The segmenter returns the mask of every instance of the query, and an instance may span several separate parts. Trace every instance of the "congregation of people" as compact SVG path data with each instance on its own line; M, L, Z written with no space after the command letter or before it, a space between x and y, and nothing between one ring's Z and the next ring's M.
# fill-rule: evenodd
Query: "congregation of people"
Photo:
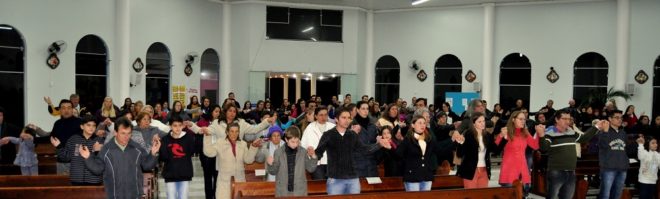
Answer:
M34 139L45 138L55 148L57 157L57 174L70 176L70 184L81 186L104 186L107 198L139 198L143 196L143 172L155 170L164 179L168 198L188 198L193 173L203 172L206 198L230 198L231 182L246 182L245 164L265 163L264 181L276 182L276 196L307 196L307 174L314 180L326 180L328 195L361 193L360 178L379 177L379 164L384 168L384 177L402 177L406 191L429 191L439 165L444 161L449 162L463 182L464 189L488 188L493 164L491 156L502 157L498 181L501 186L510 187L517 181L523 182L526 197L532 188L532 168L539 166L532 163L533 152L539 151L548 158L545 172L547 198L573 198L576 184L576 167L581 151L598 156L600 172L599 198L620 199L632 158L639 162L638 190L640 198L656 198L656 184L660 160L657 141L660 134L660 117L637 113L633 104L621 110L614 101L609 101L602 107L588 104L579 106L572 98L566 107L556 109L552 99L539 109L530 110L523 100L518 99L513 108L494 104L490 110L485 100L471 100L465 111L453 111L450 103L430 104L424 97L406 101L400 98L393 102L378 102L366 95L354 100L350 94L324 99L318 96L292 101L284 98L281 105L267 100L239 102L231 92L220 104L206 97L191 96L187 106L180 101L156 103L146 103L126 98L120 107L110 96L101 101L100 110L90 110L82 106L78 95L74 94L56 104L48 97L44 97L49 115L59 118L50 130L39 128L45 124L30 123L20 128L2 121L7 115L0 107L0 162L20 166L22 175L39 175ZM203 169L196 171L192 165L197 156Z

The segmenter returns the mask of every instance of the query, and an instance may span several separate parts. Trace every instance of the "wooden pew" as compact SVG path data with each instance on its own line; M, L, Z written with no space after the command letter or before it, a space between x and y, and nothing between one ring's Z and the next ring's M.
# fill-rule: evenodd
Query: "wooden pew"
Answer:
M259 196L270 197L275 195L275 182L232 182L232 195L234 198L239 196L239 192L244 196ZM395 191L403 191L404 189L402 177L385 177L381 179L383 183L379 184L368 184L365 178L360 178L361 191L364 193L372 192ZM457 176L450 176L447 175L443 176L436 176L432 184L432 189L463 188L463 179ZM308 194L311 195L327 194L326 187L326 180L318 180L316 181L308 181Z
M71 185L68 175L46 175L32 176L10 175L5 176L0 176L0 187L34 187L57 186L67 186Z
M47 199L51 198L55 199L64 198L89 199L102 199L106 197L105 192L103 186L48 186L46 187L0 187L0 197L4 199L21 199L32 198Z
M486 199L490 198L495 199L518 199L523 198L522 185L519 181L515 182L513 187L499 187L475 189L460 189L438 190L419 192L407 192L399 191L393 192L389 191L385 192L362 192L361 194L349 195L336 195L332 196L326 195L316 195L305 197L303 198L327 198L370 199L389 199L412 198L439 198L458 199L473 198ZM237 198L267 198L262 196L243 196L241 192Z

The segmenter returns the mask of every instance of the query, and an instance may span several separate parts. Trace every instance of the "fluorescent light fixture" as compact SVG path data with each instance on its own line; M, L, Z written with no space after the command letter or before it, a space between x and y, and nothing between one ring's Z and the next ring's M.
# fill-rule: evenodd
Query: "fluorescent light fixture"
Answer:
M413 6L421 4L426 2L430 0L413 0L412 3Z
M312 37L311 40L316 41L318 40Z
M336 77L336 74L332 74L331 77L334 78Z
M11 27L4 26L0 26L0 29L7 30L13 30L13 28Z
M307 28L301 31L304 33L310 31L314 29L315 28L311 26Z

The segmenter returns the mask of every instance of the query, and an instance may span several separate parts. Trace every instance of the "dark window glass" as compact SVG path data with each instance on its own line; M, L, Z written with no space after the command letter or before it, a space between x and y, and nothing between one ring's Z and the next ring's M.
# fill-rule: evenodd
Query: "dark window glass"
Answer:
M303 9L279 7L267 7L267 39L287 39L298 40L321 41L331 41L342 42L342 19L343 11L326 10ZM323 14L327 15L325 20L322 16Z
M201 85L200 83L201 96L205 96L209 98L213 104L218 102L219 76L219 72L220 62L217 52L213 49L206 49L202 55L200 60L201 70Z
M317 79L316 86L317 97L321 97L322 103L322 105L328 105L332 100L332 96L337 96L340 92L340 77L330 78L332 77L327 77L322 80L321 79Z
M322 10L322 25L328 25L341 26L342 24L342 16L343 12L342 11L332 10Z
M660 55L656 60L654 64L654 71L653 78L654 84L653 82L654 90L653 88L654 95L653 102L657 102L660 101ZM656 116L660 115L660 103L653 103L653 116L652 120Z
M0 91L3 97L0 97L0 107L5 108L4 117L4 122L18 126L24 126L25 108L25 100L24 96L25 92L24 77L25 66L24 61L25 57L24 48L24 43L23 38L17 30L10 26L0 24Z
M435 64L434 83L435 83L434 90L434 104L439 104L445 101L445 96L446 92L462 92L462 64L460 60L454 55L450 54L446 54L438 58Z
M92 112L100 109L100 105L107 93L107 52L105 44L103 40L97 36L93 35L85 35L78 43L76 49L76 81L76 92L80 97L80 104Z
M523 53L511 53L502 60L500 67L500 77L499 81L500 85L500 96L499 101L502 107L506 110L515 107L515 101L518 99L522 99L525 107L529 108L531 76L531 62Z
M608 61L601 55L594 52L589 52L581 55L575 60L574 66L573 97L576 101L577 104L585 104L590 97L591 96L600 96L605 95L607 91L608 75Z
M500 103L504 110L508 110L514 107L515 107L515 101L518 99L522 99L524 104L523 106L529 109L530 90L530 86L528 85L526 86L500 86Z
M434 88L434 104L438 105L443 102L445 102L446 94L446 92L461 92L461 85L435 85Z
M397 99L399 95L400 71L399 67L399 62L393 56L387 55L378 59L375 70L376 76L375 80L376 92L376 101L383 103L389 103L393 102Z
M267 98L270 99L271 103L271 107L280 107L282 103L284 98L283 94L284 84L285 79L283 78L268 78L267 76L266 81L269 82L269 86L267 92Z
M308 79L303 79L299 82L301 82L301 98L305 100L305 101L309 101L309 100L311 96L311 81Z
M288 97L290 104L294 104L297 102L296 95L296 79L294 78L289 78L288 81Z
M660 104L656 103L653 103L653 115L654 117L660 115ZM660 87L656 86L653 90L654 94L654 102L657 102L660 98Z
M268 6L267 9L267 22L287 23L288 23L289 13L289 8L285 7L276 7Z
M660 55L656 60L654 64L654 73L653 77L654 81L653 85L656 86L660 86Z
M394 85L382 85L376 84L375 87L376 101L380 102L381 104L385 103L387 104L395 102L399 95L399 86L398 84Z
M169 92L170 84L169 86L170 72L170 54L168 49L163 43L157 42L149 47L147 51L146 62L146 73L147 71L146 80L146 103L150 104L154 104L158 102L163 103L161 102L169 101Z

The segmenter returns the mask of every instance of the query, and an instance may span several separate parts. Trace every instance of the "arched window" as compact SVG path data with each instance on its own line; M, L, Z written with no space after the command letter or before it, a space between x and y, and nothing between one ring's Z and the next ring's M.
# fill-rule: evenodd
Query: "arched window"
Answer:
M449 53L438 58L435 64L434 91L434 101L433 103L437 105L445 101L445 92L462 92L462 64L458 57Z
M531 64L529 59L522 53L512 53L506 56L505 56L500 65L500 76L499 80L500 86L500 93L499 102L504 110L508 110L516 107L515 104L518 99L523 99L523 107L529 108L529 107L531 76Z
M80 97L80 103L81 107L86 107L87 111L93 113L100 108L101 103L106 95L107 87L107 56L107 47L102 39L95 35L86 35L77 43L75 59L76 58L75 66L76 76L76 92Z
M210 48L203 52L201 59L201 80L200 84L201 96L209 97L212 103L218 103L219 81L219 76L220 62L218 54L214 49Z
M25 44L22 35L12 26L0 24L0 91L3 97L0 97L0 107L5 108L4 117L4 122L10 123L19 126L24 126L25 112L24 94L25 88L24 84L25 74Z
M171 105L173 104L169 102L170 96L171 55L167 46L159 42L154 43L148 48L146 58L146 103L150 104L161 103L166 101Z
M578 57L574 64L573 97L578 105L582 105L588 102L589 96L603 96L607 94L608 76L608 62L603 56L595 52L588 52Z
M654 95L653 100L653 102L658 102L660 99L660 56L657 56L659 57L655 60L654 67L653 90ZM653 120L656 116L660 115L660 104L656 103L653 103ZM653 121L654 120L650 121L653 122Z
M375 99L382 104L395 102L399 95L400 71L400 65L396 58L390 55L385 55L378 59L375 70L376 77L375 82Z

